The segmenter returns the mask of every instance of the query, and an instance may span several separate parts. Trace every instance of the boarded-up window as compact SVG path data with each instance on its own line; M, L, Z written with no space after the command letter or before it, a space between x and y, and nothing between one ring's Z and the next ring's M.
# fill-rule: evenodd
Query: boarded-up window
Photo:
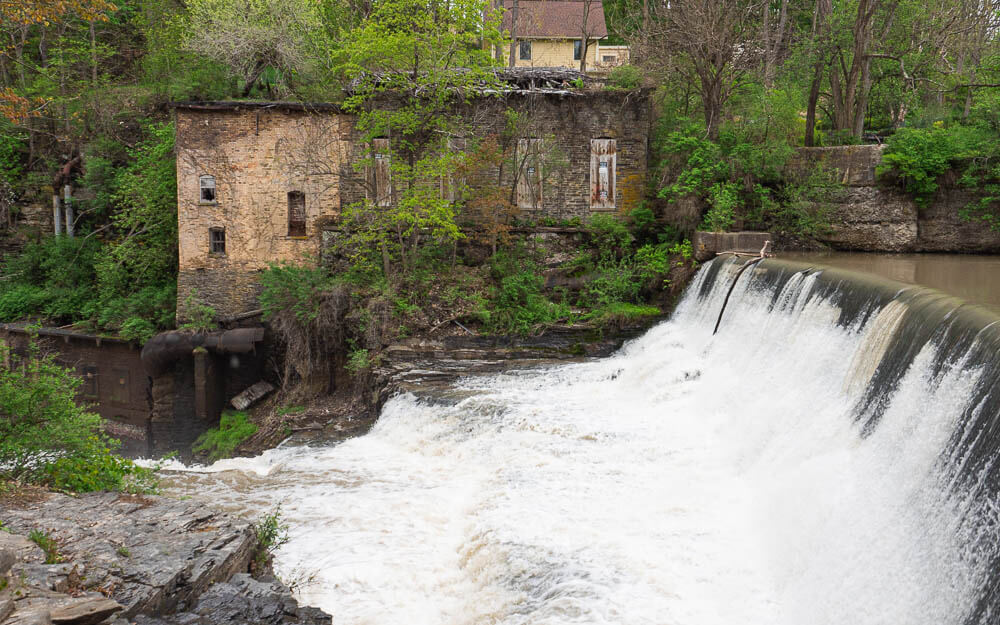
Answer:
M200 202L205 203L216 203L216 186L214 176L208 175L203 175L199 177L200 196Z
M292 191L287 194L288 202L288 236L295 237L302 237L306 236L306 221L305 196L303 192L299 191Z
M215 254L226 254L226 247L225 232L224 228L209 228L210 242L210 253Z
M99 394L98 377L98 371L96 366L84 365L80 371L83 382L80 388L81 394L88 399L97 399Z
M458 202L462 200L466 182L465 177L452 172L447 176L442 178L441 189L442 198L451 202ZM466 148L466 139L456 137L452 137L447 139L447 149L450 154L458 154L464 152Z
M130 387L129 383L130 373L128 369L120 368L116 368L112 370L112 403L127 405L130 400Z
M391 169L390 146L388 138L378 138L373 140L372 147L374 168L372 184L375 196L375 202L377 206L387 207L391 205Z
M517 158L518 175L517 184L517 202L519 208L535 210L542 207L543 190L542 181L542 162L541 155L542 139L529 138L531 139L520 139L518 143Z
M590 205L592 209L615 209L616 148L616 141L612 139L592 139L591 147L590 190L591 194Z

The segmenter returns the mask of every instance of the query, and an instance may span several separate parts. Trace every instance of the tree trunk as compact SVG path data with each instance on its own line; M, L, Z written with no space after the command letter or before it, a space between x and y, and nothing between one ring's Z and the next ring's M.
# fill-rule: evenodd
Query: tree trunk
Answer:
M508 63L508 67L512 68L515 67L516 60L515 54L517 50L518 41L517 38L517 31L519 7L519 0L513 0L513 4L511 14L511 42Z

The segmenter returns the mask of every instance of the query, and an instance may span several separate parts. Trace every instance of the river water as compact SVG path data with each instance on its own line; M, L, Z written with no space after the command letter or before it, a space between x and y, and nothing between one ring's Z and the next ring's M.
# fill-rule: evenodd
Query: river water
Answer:
M992 624L991 574L995 557L997 500L968 446L957 445L988 403L977 390L993 385L994 370L971 360L983 331L962 343L940 336L915 344L904 363L896 353L915 311L950 304L933 295L891 294L864 285L850 292L816 272L767 260L737 284L717 336L712 329L736 267L719 258L702 269L673 316L607 359L538 370L519 370L464 380L447 401L401 395L389 401L370 434L334 445L286 446L253 458L221 461L210 467L173 467L169 490L254 516L280 503L292 539L277 554L278 573L294 583L300 599L333 613L336 624L449 624L908 625ZM873 388L890 357L900 374L884 388Z

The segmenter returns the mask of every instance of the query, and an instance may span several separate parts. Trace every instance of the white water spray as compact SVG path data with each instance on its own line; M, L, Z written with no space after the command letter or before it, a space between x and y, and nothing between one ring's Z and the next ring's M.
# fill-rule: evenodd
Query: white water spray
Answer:
M838 327L838 306L815 293L816 272L796 274L773 294L745 275L734 292L717 337L710 334L729 283L724 274L698 299L708 273L703 269L671 320L651 330L608 359L538 371L515 371L462 383L471 396L454 405L439 405L406 395L390 400L371 433L332 447L279 448L252 459L228 460L180 474L177 489L258 513L281 501L292 539L279 553L277 568L286 579L313 578L298 591L303 600L332 612L335 622L358 624L533 624L592 623L707 625L961 625L982 591L986 570L973 556L969 529L943 483L939 459L981 374L961 363L935 375L930 365L936 347L928 343L906 372L874 432L864 438L852 412L898 327L902 304L887 307L864 326Z

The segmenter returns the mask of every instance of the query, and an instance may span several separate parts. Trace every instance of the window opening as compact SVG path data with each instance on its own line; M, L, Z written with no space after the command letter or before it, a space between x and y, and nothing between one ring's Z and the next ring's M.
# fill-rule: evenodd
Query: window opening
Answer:
M519 139L517 155L518 174L517 185L517 198L518 208L533 209L541 209L543 195L541 154L542 140L535 138Z
M592 139L591 144L591 192L590 203L592 209L615 209L616 144L616 140L612 139Z
M300 191L292 191L287 194L288 202L288 236L295 237L302 237L306 236L306 223L305 194Z
M462 200L464 191L466 184L466 178L454 172L450 172L447 176L442 179L442 198L450 202L458 202ZM466 149L467 144L465 138L455 137L449 137L447 140L447 148L450 153L463 153Z
M519 42L519 56L520 60L531 60L532 49L531 40L523 40Z
M390 144L388 138L375 138L372 145L374 161L374 178L373 183L376 205L382 207L391 206L391 163Z
M210 252L213 254L226 254L226 245L225 232L224 228L212 228L209 230L210 238Z
M574 60L581 60L582 52L582 40L574 40L574 51L573 56Z
M208 175L203 175L199 177L200 189L200 201L204 203L216 203L216 185L214 176Z

